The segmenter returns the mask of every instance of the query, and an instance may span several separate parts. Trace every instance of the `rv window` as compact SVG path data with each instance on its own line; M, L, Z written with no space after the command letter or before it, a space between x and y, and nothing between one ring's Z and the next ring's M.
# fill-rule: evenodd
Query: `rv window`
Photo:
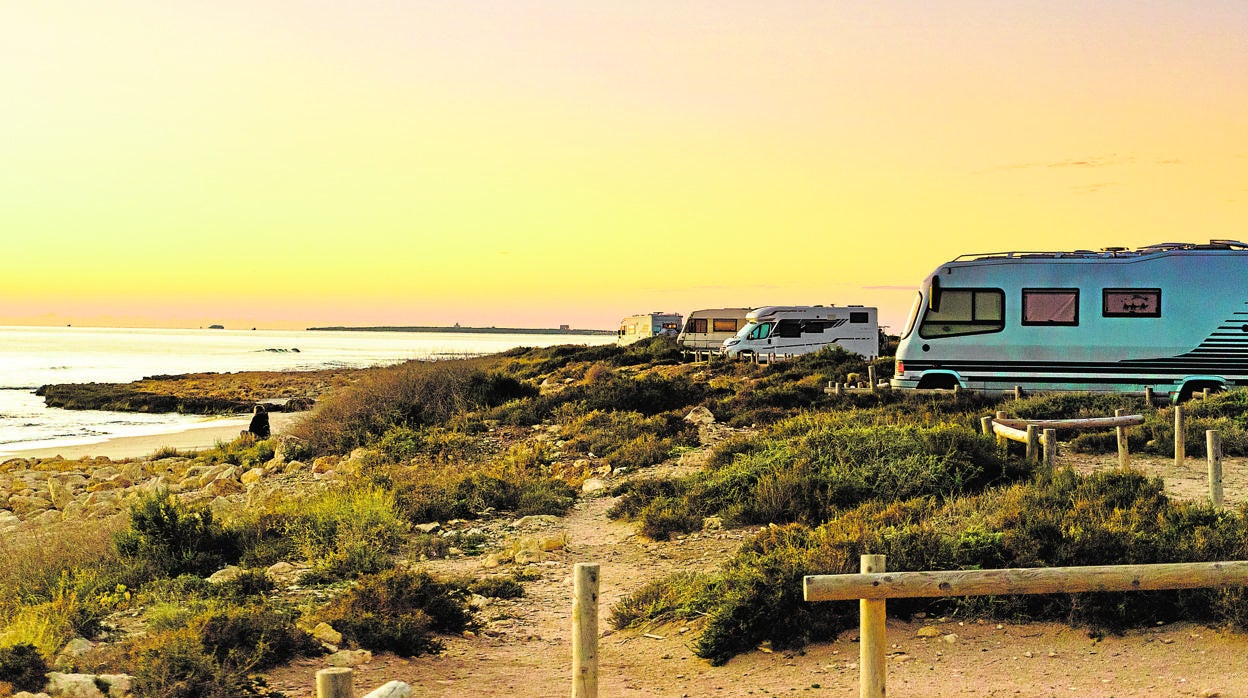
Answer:
M854 311L850 313L849 322L853 324L864 324L868 322L869 314L866 312Z
M801 332L804 334L821 334L829 328L833 326L833 322L818 320L809 320L801 323Z
M940 310L936 311L929 308L923 318L919 330L920 337L931 338L998 332L1004 328L1004 292L1000 289L971 289L943 288L941 292Z
M772 324L770 321L756 325L754 328L747 336L748 339L767 339L770 335Z
M685 332L690 333L707 333L707 319L689 319L685 328Z
M917 293L904 328L900 337L904 339L913 331L917 319L922 306L923 297L921 293Z
M1022 289L1022 325L1078 326L1078 308L1079 294L1078 289Z
M1157 288L1139 289L1113 288L1103 290L1103 317L1136 317L1157 318L1161 317L1161 306L1160 302L1161 290Z
M717 332L731 332L735 333L739 328L738 320L734 318L717 318L712 320L712 331Z
M796 338L801 336L801 328L800 321L795 319L780 320L776 327L776 332L779 337L784 338Z

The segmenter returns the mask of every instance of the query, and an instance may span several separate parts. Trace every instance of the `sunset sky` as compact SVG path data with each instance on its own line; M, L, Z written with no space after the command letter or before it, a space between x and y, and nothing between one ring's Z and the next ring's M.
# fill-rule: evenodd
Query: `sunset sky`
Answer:
M1248 2L913 0L837 1L327 0L42 0L0 3L0 324L307 327L311 325L444 324L612 328L624 314L708 307L827 303L877 305L896 332L920 280L941 262L967 252L1070 249L1248 237Z

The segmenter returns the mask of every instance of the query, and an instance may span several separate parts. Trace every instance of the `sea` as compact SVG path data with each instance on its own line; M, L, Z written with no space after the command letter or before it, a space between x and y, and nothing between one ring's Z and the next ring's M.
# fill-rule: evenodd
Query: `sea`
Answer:
M50 408L33 392L45 384L129 382L149 376L206 372L291 371L379 366L415 359L430 360L485 355L523 346L537 347L566 344L599 345L614 342L614 335L417 332L233 330L223 329L146 329L0 326L0 458L19 451L99 443L113 438L174 433L204 425L211 417L174 414L148 414Z

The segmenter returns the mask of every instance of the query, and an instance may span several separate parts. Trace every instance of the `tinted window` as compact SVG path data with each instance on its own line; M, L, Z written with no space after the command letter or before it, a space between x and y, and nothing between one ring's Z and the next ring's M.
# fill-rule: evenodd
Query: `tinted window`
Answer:
M685 332L690 333L707 333L707 319L691 319L686 323Z
M1157 318L1161 316L1160 289L1156 288L1138 289L1115 288L1103 290L1103 317L1140 317Z
M1022 289L1022 325L1040 325L1073 326L1078 324L1078 306L1079 294L1078 289Z
M777 325L776 330L779 337L786 338L795 338L801 336L801 328L800 321L792 319L781 320Z
M736 332L739 328L738 320L734 318L717 318L713 320L713 332Z
M921 337L930 338L997 332L1004 328L1004 292L1000 289L966 289L946 288L941 291L940 311L928 309L918 330Z
M864 324L868 322L869 315L867 312L855 311L851 311L849 319L849 323L860 324Z

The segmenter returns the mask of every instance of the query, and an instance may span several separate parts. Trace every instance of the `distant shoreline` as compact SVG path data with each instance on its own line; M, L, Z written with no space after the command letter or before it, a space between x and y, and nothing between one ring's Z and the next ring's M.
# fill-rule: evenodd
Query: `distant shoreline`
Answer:
M306 331L349 331L372 332L411 332L444 333L495 334L577 335L612 335L617 333L613 330L589 329L531 328L440 326L376 326L364 327L342 326L331 326L327 327L309 327Z

